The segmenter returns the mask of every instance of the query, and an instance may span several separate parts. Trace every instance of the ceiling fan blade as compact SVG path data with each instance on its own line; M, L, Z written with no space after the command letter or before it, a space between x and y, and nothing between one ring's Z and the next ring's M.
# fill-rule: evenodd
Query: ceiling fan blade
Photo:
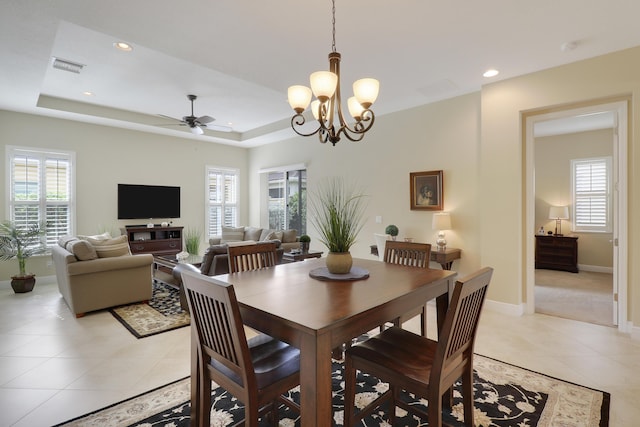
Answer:
M158 114L158 116L162 117L176 121L183 123L185 121L183 120L182 120L172 117L161 114Z
M221 125L210 124L208 125L204 125L201 127L206 127L206 129L215 131L224 132L231 132L233 127Z
M216 120L212 117L207 115L199 117L195 120L195 121L201 124L206 124L212 122Z

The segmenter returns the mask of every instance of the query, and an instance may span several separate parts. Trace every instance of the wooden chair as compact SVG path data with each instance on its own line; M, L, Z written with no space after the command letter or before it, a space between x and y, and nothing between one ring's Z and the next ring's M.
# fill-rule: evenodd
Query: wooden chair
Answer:
M465 426L473 426L473 350L478 322L493 269L484 268L468 277L457 281L438 341L434 341L427 338L396 327L390 328L360 344L353 346L345 352L345 405L344 426L351 426L386 401L390 400L389 423L393 426L395 419L395 405L400 406L409 411L418 413L420 417L427 418L430 427L440 427L442 423L443 394L447 397L444 401L450 406L450 388L461 377ZM354 413L356 370L366 372L389 384L390 389L357 414ZM398 397L402 389L428 400L428 412L421 411L401 401Z
M260 242L262 243L233 246L228 246L228 251L229 273L246 271L275 266L277 263L276 244L273 242Z
M198 387L192 391L192 407L197 409L196 418L200 421L199 426L210 426L211 394L212 380L245 404L245 425L257 427L259 416L268 412L269 417L277 426L279 401L298 411L300 406L281 395L299 385L300 354L298 349L264 334L247 340L244 330L240 312L234 289L232 285L198 273L188 271L183 273L183 284L191 315L192 336L197 336L198 344L197 370L192 370L192 381L197 381Z
M422 268L429 268L431 245L424 243L419 243L396 241L388 240L384 249L384 262L401 265ZM392 321L396 327L401 327L403 323L416 316L420 315L421 320L420 325L422 335L426 337L427 329L427 309L426 304L423 307L415 309ZM381 332L384 328L385 327L381 327Z

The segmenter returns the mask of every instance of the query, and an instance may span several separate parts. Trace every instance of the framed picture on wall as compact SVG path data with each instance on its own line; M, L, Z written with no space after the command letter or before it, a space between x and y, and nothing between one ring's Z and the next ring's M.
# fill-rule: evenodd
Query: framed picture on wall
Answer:
M438 171L410 172L410 184L411 210L443 210L443 170Z

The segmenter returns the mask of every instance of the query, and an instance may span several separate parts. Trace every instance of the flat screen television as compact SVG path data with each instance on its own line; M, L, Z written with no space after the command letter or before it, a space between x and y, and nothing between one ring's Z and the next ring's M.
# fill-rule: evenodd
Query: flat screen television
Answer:
M128 184L118 184L118 219L153 219L176 218L180 218L180 187L172 186L140 185Z

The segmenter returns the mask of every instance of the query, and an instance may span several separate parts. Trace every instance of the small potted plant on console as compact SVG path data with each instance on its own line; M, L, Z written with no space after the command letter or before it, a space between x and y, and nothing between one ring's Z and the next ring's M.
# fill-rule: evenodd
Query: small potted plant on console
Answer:
M386 227L385 232L386 234L391 235L393 241L394 240L395 241L399 231L398 227L395 225L391 224Z

